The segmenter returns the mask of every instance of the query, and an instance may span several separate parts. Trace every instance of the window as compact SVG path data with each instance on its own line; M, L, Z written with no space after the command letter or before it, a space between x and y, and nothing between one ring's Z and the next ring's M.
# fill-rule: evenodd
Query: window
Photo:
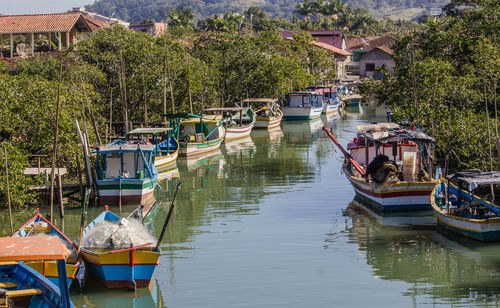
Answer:
M365 66L365 70L368 71L375 71L375 63L366 63Z

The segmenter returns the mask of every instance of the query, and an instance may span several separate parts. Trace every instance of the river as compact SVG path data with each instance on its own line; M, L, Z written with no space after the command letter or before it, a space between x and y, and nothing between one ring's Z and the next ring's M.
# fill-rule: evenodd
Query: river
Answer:
M149 228L159 235L177 179L182 182L174 213L161 248L160 263L155 272L155 279L150 287L133 292L125 290L107 290L87 277L81 288L75 282L71 290L71 299L77 307L371 307L421 307L441 305L472 306L499 306L500 282L500 245L476 243L446 236L434 229L435 222L430 212L381 217L354 200L354 190L341 172L342 156L320 128L326 123L344 145L354 137L357 125L386 120L382 108L367 107L363 110L350 110L342 115L309 123L282 123L281 129L273 132L253 131L251 139L223 146L220 152L198 160L179 159L178 168L165 175L155 194L159 207ZM66 210L64 222L65 232L73 239L77 238L80 221L80 209ZM15 220L19 227L32 213L16 213ZM8 233L7 216L5 212L0 219L2 235ZM90 208L89 220L99 214L103 208ZM128 207L123 211L130 212L133 208Z

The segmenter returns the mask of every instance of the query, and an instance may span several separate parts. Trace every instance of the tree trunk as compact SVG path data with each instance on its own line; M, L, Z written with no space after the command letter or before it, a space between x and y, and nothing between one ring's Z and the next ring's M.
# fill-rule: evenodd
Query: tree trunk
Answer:
M54 136L53 145L52 157L51 168L51 176L50 199L50 221L53 222L53 213L54 191L54 184L55 168L57 148L59 123L60 99L60 93L62 74L62 69L63 65L60 61L60 66L59 75L57 95L56 108L56 116Z
M144 110L144 115L145 127L148 127L148 114L147 97L147 91L145 78L143 73L142 79L143 87L143 92Z

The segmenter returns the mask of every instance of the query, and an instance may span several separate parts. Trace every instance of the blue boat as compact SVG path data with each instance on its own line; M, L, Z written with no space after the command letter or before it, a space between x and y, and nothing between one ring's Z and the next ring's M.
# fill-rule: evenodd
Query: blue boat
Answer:
M135 246L131 245L130 248L111 248L107 246L101 247L82 247L81 250L88 272L108 288L127 288L135 290L138 287L144 287L148 286L151 280L155 269L159 262L160 250L151 243L144 244ZM110 211L106 207L105 211L96 218L84 229L82 242L85 243L90 231L98 225L104 222L108 222L117 226L121 223L122 219Z
M70 308L74 307L70 300L68 287L66 279L59 279L59 287L50 281L45 277L24 263L23 261L57 260L59 277L66 277L66 264L65 259L69 256L69 252L61 241L57 236L41 236L37 237L4 237L0 238L0 307L54 308L55 307Z
M500 184L500 172L461 172L450 177L456 185L447 180L441 178L432 192L430 197L433 210L440 226L452 232L466 237L485 242L500 241L500 207L489 201L491 194L481 198L473 193L478 186L487 186L496 184ZM464 184L470 184L464 188Z
M15 237L37 237L41 235L52 236L57 236L64 243L71 253L70 257L67 261L67 282L69 287L81 270L83 272L79 274L83 277L84 268L80 266L82 263L82 258L78 252L78 247L75 243L59 230L48 220L39 214L39 210L37 208L37 214L29 220L12 235ZM26 264L46 277L55 284L57 284L59 280L59 275L57 267L57 262L53 260L41 260L39 261L26 261Z

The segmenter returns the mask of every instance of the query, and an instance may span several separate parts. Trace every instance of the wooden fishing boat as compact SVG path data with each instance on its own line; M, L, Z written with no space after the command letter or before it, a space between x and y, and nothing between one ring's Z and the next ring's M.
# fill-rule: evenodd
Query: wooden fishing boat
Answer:
M384 212L410 211L430 209L431 205L428 199L437 181L430 178L429 174L433 174L431 158L433 139L424 133L400 127L393 123L381 123L379 124L358 127L358 136L348 146L349 153L345 150L327 128L322 127L341 150L346 159L343 165L342 169L347 178L351 183L356 193L357 197L377 211ZM388 160L391 155L393 160Z
M212 114L221 115L224 120L226 132L225 137L225 142L247 137L249 136L255 124L256 120L254 111L249 107L235 106L237 107L233 107L213 108L205 109L204 112L208 114Z
M280 107L277 102L277 99L263 98L251 98L243 100L243 103L251 104L255 104L262 107L256 107L257 110L255 111L256 117L255 128L259 128L270 129L274 128L279 127L283 117L283 113Z
M174 130L174 135L179 142L179 156L184 157L190 157L199 155L218 150L225 137L226 131L223 125L224 123L222 116L218 115L212 115L180 114L171 114L166 115L170 120L170 125Z
M99 203L105 205L140 204L151 198L155 187L157 183L157 170L154 164L156 146L147 141L141 142L131 142L123 140L116 140L112 143L105 146L97 146L96 151L97 186L99 197Z
M317 92L323 100L323 106L322 114L331 114L338 113L340 107L342 103L338 95L335 87L331 86L319 85L311 86L307 87L307 90Z
M67 277L65 259L71 254L58 236L40 236L38 237L4 237L0 238L0 307L54 308L55 307L70 308L74 307L70 299L67 279L60 279L57 285L23 262L34 262L48 260L54 260L57 264L59 277Z
M104 285L108 288L125 288L134 289L138 287L147 287L152 277L155 269L159 262L160 250L151 243L134 246L132 243L129 248L87 247L83 246L81 250L88 272ZM117 227L122 223L122 219L113 213L106 207L104 212L97 217L84 229L83 234L82 242L86 243L89 233L98 225L104 222L111 223Z
M128 132L129 140L133 143L136 143L129 139L135 137L139 137L139 141L147 141L155 146L153 153L154 155L154 165L159 173L173 169L175 169L179 150L178 141L172 133L173 129L171 128L138 128Z
M295 92L287 94L285 107L283 108L283 112L285 120L310 120L319 119L323 110L323 101L316 92Z
M13 237L33 237L38 238L42 235L47 236L56 236L63 242L70 253L70 255L66 263L67 279L68 279L67 283L69 287L73 281L77 276L80 270L83 278L84 269L80 266L83 258L78 254L78 246L59 230L48 220L39 214L39 210L37 208L37 214L29 220L13 234ZM37 271L55 284L57 284L59 280L59 275L57 267L57 262L53 260L40 260L38 261L25 261L26 264Z
M437 183L431 194L430 199L434 213L440 226L452 232L466 237L485 242L494 241L500 241L500 207L489 201L491 194L481 198L473 193L477 187L500 184L500 172L460 172L450 177L456 184L442 178ZM470 184L465 188L464 184Z

